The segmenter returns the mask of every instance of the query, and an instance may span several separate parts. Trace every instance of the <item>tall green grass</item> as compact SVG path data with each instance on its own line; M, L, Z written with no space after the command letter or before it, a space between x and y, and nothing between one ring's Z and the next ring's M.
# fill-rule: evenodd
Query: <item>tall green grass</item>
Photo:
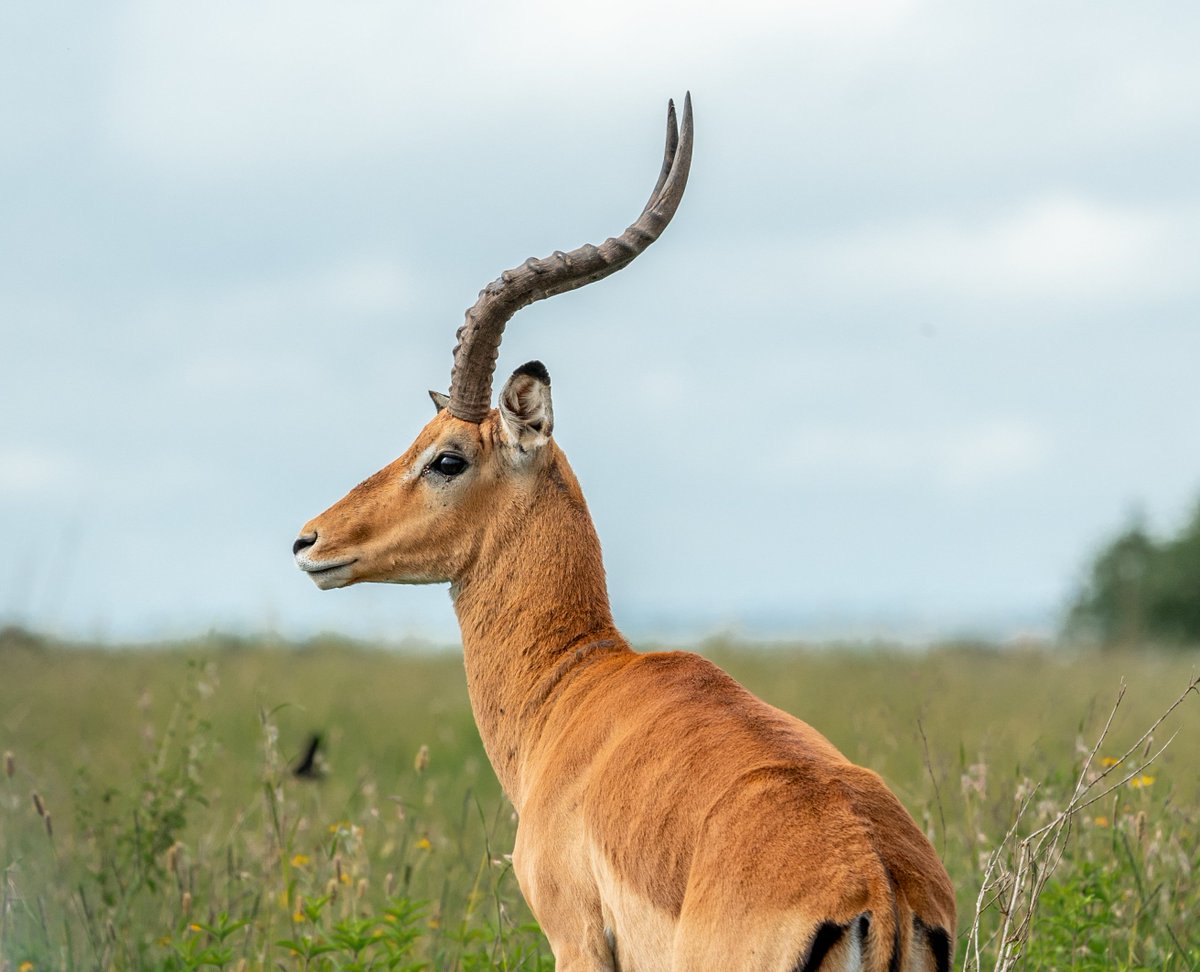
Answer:
M550 969L553 960L519 895L508 858L516 823L486 762L467 704L461 659L456 653L396 654L330 640L294 645L217 638L132 650L57 644L10 631L0 636L0 749L10 754L0 780L0 965L15 972L23 968ZM1064 652L937 648L919 654L876 648L759 647L710 642L701 649L762 697L818 726L849 757L880 772L934 840L960 893L961 935L967 934L985 875L1012 870L1010 856L997 855L1023 806L1015 838L1052 822L1069 798L1123 678L1129 690L1089 773L1102 773L1188 685L1193 663L1181 655L1076 656ZM1047 882L1018 962L1030 969L1196 969L1200 962L1200 705L1185 701L1153 739L1179 734L1157 762L1072 818L1060 861ZM980 966L993 968L1000 954L1007 896L995 892L983 902ZM297 779L289 770L314 730L324 735L324 779Z

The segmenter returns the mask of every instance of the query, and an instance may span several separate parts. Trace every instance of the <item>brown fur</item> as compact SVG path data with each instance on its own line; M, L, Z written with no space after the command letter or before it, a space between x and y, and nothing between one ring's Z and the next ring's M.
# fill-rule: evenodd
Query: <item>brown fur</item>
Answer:
M330 587L366 581L450 581L462 632L471 704L489 759L520 816L513 868L563 970L730 970L939 969L933 937L955 934L954 889L928 841L878 775L849 763L817 730L757 699L703 657L683 652L636 654L613 626L598 541L581 490L548 428L520 427L520 418L495 411L479 426L441 412L427 425L408 452L303 528L316 539L307 554L323 562L358 557ZM472 464L469 472L445 483L412 467L449 444ZM527 374L522 386L500 400L521 406L531 393Z

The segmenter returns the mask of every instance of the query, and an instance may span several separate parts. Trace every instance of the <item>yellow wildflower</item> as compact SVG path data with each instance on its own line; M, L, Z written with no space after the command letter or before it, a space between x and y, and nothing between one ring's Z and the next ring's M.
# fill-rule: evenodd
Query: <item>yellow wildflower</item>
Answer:
M33 962L29 961L25 961L20 964L19 968L19 972L33 972L35 966Z
M301 911L297 910L292 914L292 921L295 923L301 923L305 921L305 916Z
M1093 819L1093 823L1098 827L1105 828L1109 827L1110 823L1108 818L1104 816L1098 816Z
M195 932L199 932L203 930L201 926L195 923L191 923L188 927L191 931Z
M296 853L291 860L291 866L298 868L303 867L309 864L310 860L309 856L301 853Z
M1111 757L1103 757L1100 764L1104 767L1110 767L1118 765L1119 761L1117 758Z
M1131 779L1130 782L1131 787L1138 789L1149 787L1155 782L1155 777L1142 774Z
M423 850L431 850L432 846L430 840L426 837L421 837L415 844L416 848Z

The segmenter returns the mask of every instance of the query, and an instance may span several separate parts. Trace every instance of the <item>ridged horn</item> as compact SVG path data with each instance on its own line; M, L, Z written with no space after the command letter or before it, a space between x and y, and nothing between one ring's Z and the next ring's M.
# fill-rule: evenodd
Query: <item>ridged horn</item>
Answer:
M530 303L595 282L625 267L659 237L675 213L686 186L692 154L693 126L690 93L685 96L682 126L677 127L674 103L669 102L664 160L658 181L639 218L619 236L610 238L598 246L587 244L566 253L559 251L544 259L530 258L520 266L506 271L482 290L458 331L450 387L449 412L457 418L479 424L490 411L492 379L504 328L515 313Z

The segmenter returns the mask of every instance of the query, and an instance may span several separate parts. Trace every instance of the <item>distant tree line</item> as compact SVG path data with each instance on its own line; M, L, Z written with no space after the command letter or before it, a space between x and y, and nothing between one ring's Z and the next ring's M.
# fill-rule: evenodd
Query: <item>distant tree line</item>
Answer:
M1159 540L1149 535L1141 522L1137 521L1103 548L1093 562L1089 576L1067 616L1067 631L1070 636L1095 641L1106 647L1137 647L1149 644L1200 647L1200 505L1178 535Z

